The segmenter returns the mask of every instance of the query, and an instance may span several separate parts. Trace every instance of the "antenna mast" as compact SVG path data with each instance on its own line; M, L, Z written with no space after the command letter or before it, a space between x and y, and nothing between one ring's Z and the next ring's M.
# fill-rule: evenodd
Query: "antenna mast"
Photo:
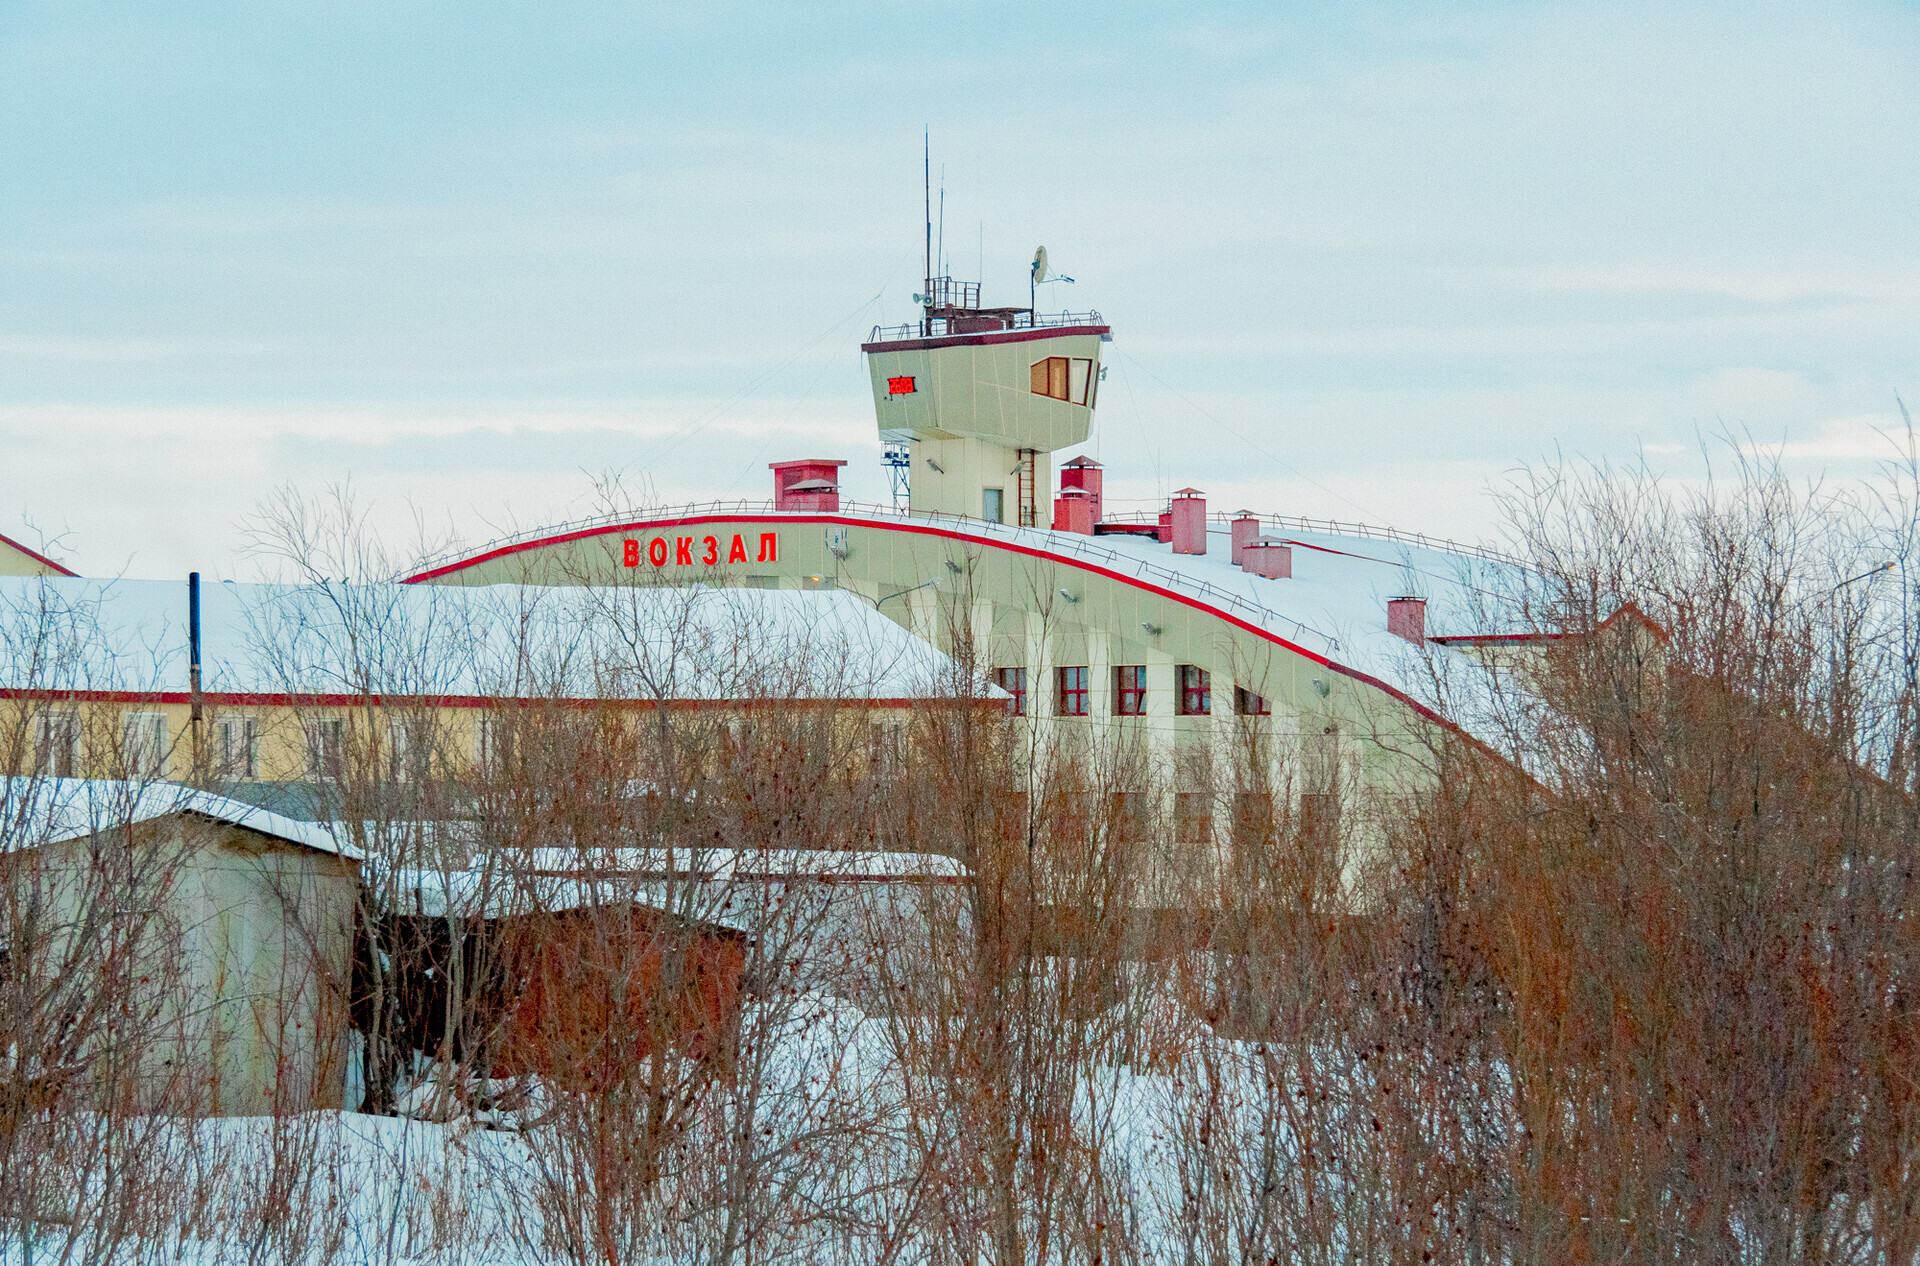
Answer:
M926 231L925 262L926 266L925 285L923 293L924 308L922 326L922 335L930 334L930 316L933 303L932 284L932 244L933 238L930 169L930 131L923 134L923 188Z

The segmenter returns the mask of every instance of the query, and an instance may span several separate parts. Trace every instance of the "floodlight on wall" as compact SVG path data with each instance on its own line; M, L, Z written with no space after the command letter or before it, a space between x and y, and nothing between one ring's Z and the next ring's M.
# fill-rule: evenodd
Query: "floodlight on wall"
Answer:
M938 473L945 474L944 469L935 461L931 458L925 458L927 464Z
M945 564L949 572L956 575L961 574L964 570L961 566L950 559L947 559Z
M1162 626L1155 625L1149 622L1142 622L1141 627L1151 636L1158 636L1164 631Z
M1067 602L1077 604L1080 600L1079 596L1064 588L1058 591L1061 598Z

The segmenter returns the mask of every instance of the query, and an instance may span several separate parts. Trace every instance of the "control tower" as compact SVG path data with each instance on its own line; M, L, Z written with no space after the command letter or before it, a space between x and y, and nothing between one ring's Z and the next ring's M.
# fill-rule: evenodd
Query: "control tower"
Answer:
M907 450L909 512L966 516L1024 526L1048 526L1043 506L1051 480L1051 453L1087 440L1099 387L1101 344L1111 337L1098 312L1037 315L1035 308L982 308L979 283L929 276L920 298L924 313L916 324L875 329L862 348L868 359L880 437ZM1044 281L1044 250L1036 259L1035 281Z

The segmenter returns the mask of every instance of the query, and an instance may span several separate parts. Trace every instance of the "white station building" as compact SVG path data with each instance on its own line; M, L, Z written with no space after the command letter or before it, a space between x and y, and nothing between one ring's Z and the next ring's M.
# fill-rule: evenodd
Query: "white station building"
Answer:
M1100 463L1071 451L1088 440L1099 401L1102 349L1113 333L1097 312L1043 316L1030 309L980 308L977 285L930 277L917 324L875 329L865 344L878 431L896 483L894 505L856 505L839 495L840 457L775 462L770 501L704 504L523 534L437 563L409 579L422 585L705 584L850 591L945 653L965 650L1039 733L1119 732L1175 747L1252 726L1333 747L1356 768L1402 766L1411 739L1441 718L1422 698L1430 645L1427 610L1459 610L1476 576L1515 565L1489 551L1393 530L1209 507L1202 490L1181 489L1158 514L1122 516L1105 512ZM1478 671L1478 659L1460 654L1463 671Z

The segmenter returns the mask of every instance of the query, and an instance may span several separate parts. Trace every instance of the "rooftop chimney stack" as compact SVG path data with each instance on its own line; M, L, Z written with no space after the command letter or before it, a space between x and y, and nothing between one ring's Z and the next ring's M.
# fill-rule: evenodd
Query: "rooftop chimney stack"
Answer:
M1243 550L1246 543L1260 537L1260 521L1251 511L1243 510L1237 513L1231 524L1231 563L1237 566L1243 565Z
M1094 535L1096 497L1077 487L1063 487L1053 506L1052 530L1088 535Z
M1241 547L1242 565L1244 570L1250 574L1271 579L1282 579L1291 578L1291 547L1275 538L1259 537L1244 543Z
M803 459L769 464L774 473L775 510L818 511L832 512L839 510L838 468L847 464L844 459Z
M1389 599L1387 604L1388 630L1393 634L1417 645L1424 645L1426 641L1425 626L1425 613L1426 599L1414 596L1401 596Z
M1064 463L1061 469L1060 484L1063 495L1068 489L1076 489L1084 493L1090 504L1091 521L1095 524L1101 523L1103 514L1103 472L1100 462L1085 456L1081 456Z
M1193 488L1184 488L1175 493L1169 508L1172 550L1176 554L1204 555L1207 549L1206 532L1206 504L1203 493Z

